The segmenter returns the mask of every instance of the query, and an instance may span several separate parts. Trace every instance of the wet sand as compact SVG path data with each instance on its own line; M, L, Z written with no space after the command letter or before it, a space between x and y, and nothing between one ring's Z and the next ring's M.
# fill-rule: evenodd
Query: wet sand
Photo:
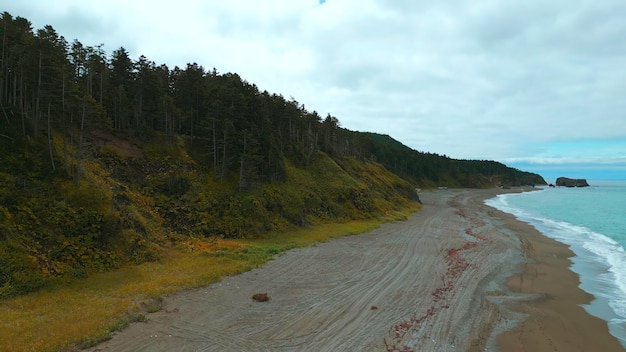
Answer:
M523 272L510 278L506 284L512 291L538 295L536 299L519 303L514 309L525 314L529 317L515 328L500 335L497 340L502 351L621 351L625 350L618 340L608 333L608 327L606 322L587 313L581 305L591 302L593 296L579 289L579 277L569 269L573 252L565 245L542 235L529 225L510 218L505 222L521 239L524 251L530 260L526 263Z
M147 323L136 323L89 351L494 351L623 351L621 345L609 334L606 323L586 313L579 305L587 302L590 297L577 288L579 278L568 269L570 253L566 246L542 236L530 226L485 205L482 201L503 191L495 190L440 190L419 194L425 207L405 221L387 224L365 234L340 238L311 247L289 251L262 267L221 281L208 287L179 293L164 299L162 311L148 315ZM250 298L256 293L267 293L270 298L268 302L255 302Z

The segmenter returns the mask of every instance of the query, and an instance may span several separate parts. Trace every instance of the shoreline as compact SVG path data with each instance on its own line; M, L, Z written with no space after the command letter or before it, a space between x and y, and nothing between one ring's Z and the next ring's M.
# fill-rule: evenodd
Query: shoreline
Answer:
M136 323L88 351L148 351L189 350L216 351L243 350L276 351L419 351L423 350L504 351L624 351L617 339L610 335L606 322L587 313L580 305L592 298L578 287L578 276L569 269L571 253L566 245L548 238L528 224L485 204L484 200L499 194L531 190L526 188L507 190L439 190L420 193L424 207L405 221L385 224L366 234L342 237L310 247L288 251L262 267L223 280L207 287L178 293L164 299L161 311L149 315L146 323ZM256 293L267 293L270 300L261 304L250 299Z
M510 291L529 297L509 305L511 310L528 316L518 326L497 335L496 340L501 351L621 351L625 350L617 338L609 333L608 322L590 314L581 306L591 302L595 297L580 288L580 277L571 268L572 263L571 258L575 256L568 245L548 237L529 224L519 220L513 215L496 210L506 226L516 233L523 245L522 249L528 259L521 273L513 274L505 284Z

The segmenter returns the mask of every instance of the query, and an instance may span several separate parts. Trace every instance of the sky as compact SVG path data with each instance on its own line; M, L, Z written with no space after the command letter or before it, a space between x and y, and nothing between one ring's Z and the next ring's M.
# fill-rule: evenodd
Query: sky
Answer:
M194 62L222 73L233 72L264 90L292 98L324 117L330 113L347 129L387 134L413 149L461 159L495 160L517 168L541 174L549 183L559 176L593 179L626 179L626 1L622 0L314 0L180 0L176 1L112 0L101 1L67 0L6 0L0 10L29 19L36 30L50 24L69 41L77 39L86 46L102 44L109 54L123 45L135 60L141 55L172 68Z

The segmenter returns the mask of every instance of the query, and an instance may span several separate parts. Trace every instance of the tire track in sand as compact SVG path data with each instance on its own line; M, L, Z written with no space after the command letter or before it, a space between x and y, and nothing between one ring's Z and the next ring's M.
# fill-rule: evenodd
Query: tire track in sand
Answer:
M430 307L421 315L413 314L410 318L393 325L384 340L385 350L389 352L415 352L419 346L424 346L423 341L428 341L429 335L422 328L422 324L429 320L434 320L440 311L450 309L458 290L457 283L468 281L462 277L468 269L476 268L474 264L470 264L464 255L464 251L469 251L481 245L492 241L476 232L477 228L484 226L482 219L475 213L467 214L463 204L465 200L463 194L458 194L449 200L448 204L454 209L454 213L468 223L464 230L467 240L462 246L447 248L443 254L448 268L441 278L442 284L434 289L431 294L432 298ZM432 342L436 342L433 338Z
M470 307L477 291L476 287L491 271L475 270L477 265L468 254L487 247L488 240L481 237L479 217L465 204L467 191L436 191L420 194L425 207L406 221L388 224L366 234L340 238L308 248L292 250L276 258L263 267L225 279L211 286L178 294L164 300L164 311L149 315L147 323L132 324L128 329L114 335L112 339L88 351L359 351L445 350L452 343L461 350L466 350L470 344L467 335L475 332L466 319L474 319ZM252 302L251 295L266 291L272 299L263 303Z

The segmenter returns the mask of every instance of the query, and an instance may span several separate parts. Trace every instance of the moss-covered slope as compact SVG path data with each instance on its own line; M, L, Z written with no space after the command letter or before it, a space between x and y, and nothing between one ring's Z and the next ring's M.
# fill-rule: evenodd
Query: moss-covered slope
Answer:
M407 205L414 188L408 182L391 173L378 163L361 161L349 156L334 159L319 151L312 154L308 167L298 167L283 159L286 175L285 181L259 183L245 189L239 188L238 175L232 172L216 181L214 170L200 166L200 162L190 156L191 149L182 137L172 139L158 135L136 142L108 131L92 132L91 157L83 157L78 166L74 148L56 138L53 157L61 162L54 171L50 165L44 141L17 139L0 143L2 159L0 172L0 296L7 296L35 290L50 281L65 277L84 277L94 272L105 271L127 264L159 259L161 248L192 238L256 238L269 233L288 230L293 227L377 216ZM72 168L78 167L82 176L77 183Z

